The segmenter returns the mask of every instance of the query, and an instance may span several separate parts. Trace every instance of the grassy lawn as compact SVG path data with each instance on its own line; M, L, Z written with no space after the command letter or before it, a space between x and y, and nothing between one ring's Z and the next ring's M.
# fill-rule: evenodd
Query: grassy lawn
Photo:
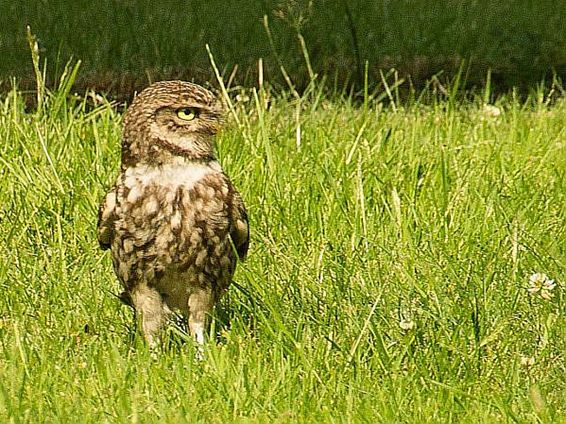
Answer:
M204 362L195 360L195 349L180 328L172 323L162 352L154 356L136 335L131 311L114 297L121 290L111 268L110 257L98 249L95 234L97 204L116 175L119 163L121 113L118 107L91 93L82 99L68 96L65 88L47 95L38 111L26 112L21 94L13 89L0 104L0 422L21 422L566 422L566 332L564 291L566 256L566 102L561 98L551 104L542 92L522 103L509 95L487 108L480 99L440 99L429 92L426 99L399 102L381 92L357 105L344 95L331 95L314 85L301 97L265 90L233 92L234 110L218 140L219 158L248 204L253 240L248 261L238 267L235 284L217 310ZM537 271L556 281L556 288L529 292L529 277Z

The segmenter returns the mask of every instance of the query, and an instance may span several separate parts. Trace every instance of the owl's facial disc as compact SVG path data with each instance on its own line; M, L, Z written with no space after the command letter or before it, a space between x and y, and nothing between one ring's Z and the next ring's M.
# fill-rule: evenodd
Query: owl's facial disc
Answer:
M163 107L157 110L151 119L150 131L154 138L155 148L159 146L174 154L194 158L209 157L213 155L213 142L212 137L217 131L219 121L214 109L203 105L188 105L178 104Z

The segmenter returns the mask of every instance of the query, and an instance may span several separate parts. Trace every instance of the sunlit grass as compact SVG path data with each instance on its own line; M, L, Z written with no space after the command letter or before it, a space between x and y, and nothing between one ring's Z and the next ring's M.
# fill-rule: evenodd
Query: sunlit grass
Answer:
M96 208L118 169L121 116L112 105L95 95L75 99L60 91L46 96L40 110L26 113L20 92L9 92L0 105L0 326L0 421L173 422L313 422L497 422L563 421L566 413L566 336L564 316L566 177L566 102L547 103L544 94L521 103L509 96L486 108L480 100L411 102L386 106L370 99L365 110L344 97L329 98L314 88L300 100L267 91L241 92L235 109L240 127L232 117L218 139L219 157L247 203L253 232L249 260L239 266L234 284L218 311L204 362L196 362L193 346L173 330L170 343L156 359L134 333L131 311L113 296L119 289L107 254L99 250L95 239ZM531 275L538 272L555 281L551 297L529 290Z

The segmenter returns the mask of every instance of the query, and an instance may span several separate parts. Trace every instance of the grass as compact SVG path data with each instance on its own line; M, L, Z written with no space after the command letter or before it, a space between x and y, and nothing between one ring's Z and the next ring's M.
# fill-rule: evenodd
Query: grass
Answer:
M562 97L550 103L543 91L523 102L510 94L488 109L481 99L442 98L431 94L401 103L381 92L369 94L362 106L343 94L326 95L323 87L312 84L302 98L264 89L233 92L234 112L218 139L219 158L248 203L253 238L248 261L237 268L236 282L217 311L205 361L195 361L195 347L172 325L168 344L156 358L134 333L131 311L112 295L120 291L108 255L98 249L95 237L97 205L118 171L121 115L116 106L96 95L69 96L69 83L44 96L37 111L26 111L22 94L15 88L0 102L0 304L0 422L487 422L566 422L565 299L566 103ZM532 272L544 272L558 283L551 300L526 292Z
M154 1L76 0L71 3L65 0L29 0L25 2L3 2L0 6L0 48L3 54L0 63L0 81L9 82L10 76L33 80L25 34L27 24L38 37L42 52L49 65L49 81L55 81L69 57L83 60L83 71L79 79L84 84L128 94L149 80L177 76L202 82L211 79L205 45L210 45L220 65L229 73L234 72L237 83L249 86L256 81L258 60L262 59L266 75L270 81L284 83L279 71L280 60L303 88L310 80L302 54L300 35L311 53L313 70L336 77L342 86L355 82L361 87L365 61L373 81L379 81L379 69L398 68L403 76L411 75L413 83L419 88L435 73L456 74L463 59L469 68L468 85L481 85L488 69L492 69L494 86L503 92L514 86L532 87L543 78L551 79L554 70L563 80L566 76L566 3L547 0L528 2L521 0L456 2L452 0L390 1L355 0L351 1L264 0L260 2L211 0L203 1L163 0L156 5ZM273 36L270 44L266 31L264 17Z

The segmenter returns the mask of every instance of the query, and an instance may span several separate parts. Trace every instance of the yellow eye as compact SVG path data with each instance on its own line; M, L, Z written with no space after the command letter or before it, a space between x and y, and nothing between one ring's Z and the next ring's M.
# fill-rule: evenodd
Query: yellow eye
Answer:
M177 115L180 119L188 121L195 119L198 115L198 111L196 109L190 108L182 108L177 110Z

